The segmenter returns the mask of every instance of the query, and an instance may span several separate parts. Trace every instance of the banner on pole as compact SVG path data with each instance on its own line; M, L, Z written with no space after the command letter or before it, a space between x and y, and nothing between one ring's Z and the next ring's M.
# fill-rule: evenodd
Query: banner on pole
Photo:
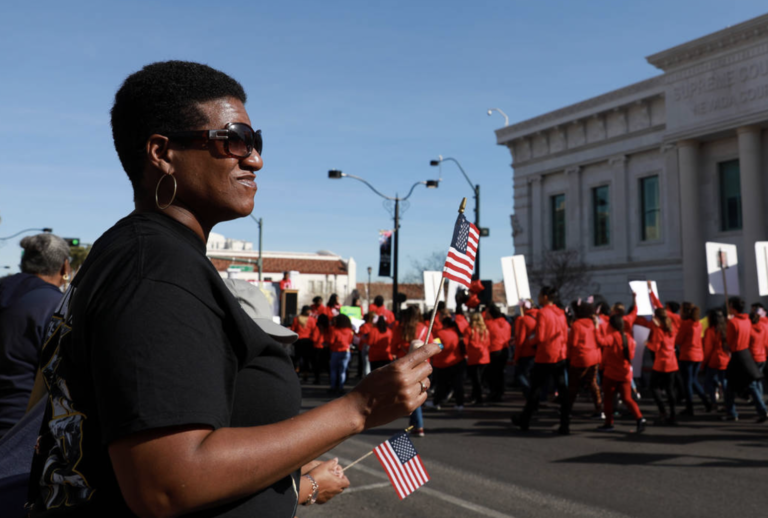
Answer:
M650 298L648 290L648 281L630 281L629 284L631 291L636 294L637 315L644 316L653 315L654 311ZM651 289L658 299L660 300L659 294L656 282L652 280L651 285Z
M736 245L712 242L705 243L706 259L710 294L728 294L728 296L736 296L740 295L740 291L738 275L738 258ZM723 269L725 273L723 276Z
M381 277L391 277L391 267L392 245L392 237L393 231L389 230L384 231L379 231L380 261L379 266L379 271L378 275Z
M759 296L768 296L768 241L764 241L762 242L756 242L755 246L757 271L758 276L759 292Z
M530 299L531 295L524 255L501 257L502 271L507 303L508 306L518 306L521 299Z

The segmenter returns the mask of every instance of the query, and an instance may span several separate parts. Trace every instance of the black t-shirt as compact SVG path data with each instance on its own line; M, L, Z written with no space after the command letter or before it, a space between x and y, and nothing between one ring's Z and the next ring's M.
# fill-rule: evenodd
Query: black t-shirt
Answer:
M108 443L130 434L156 428L195 424L219 427L264 425L294 417L300 410L300 389L291 361L283 346L264 333L240 307L205 254L205 244L188 228L162 214L131 214L106 232L96 243L53 317L42 359L43 371L49 395L39 446L34 459L30 487L33 516L133 516L121 495L108 455ZM294 516L297 501L295 473L253 496L200 514L204 516Z

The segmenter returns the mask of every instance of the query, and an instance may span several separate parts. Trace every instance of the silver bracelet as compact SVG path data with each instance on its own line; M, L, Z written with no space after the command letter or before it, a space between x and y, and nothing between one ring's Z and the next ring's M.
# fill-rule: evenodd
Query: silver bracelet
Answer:
M306 501L303 502L302 505L311 505L315 503L318 497L319 489L319 485L316 481L311 475L306 474L302 476L305 477L312 483L312 490Z

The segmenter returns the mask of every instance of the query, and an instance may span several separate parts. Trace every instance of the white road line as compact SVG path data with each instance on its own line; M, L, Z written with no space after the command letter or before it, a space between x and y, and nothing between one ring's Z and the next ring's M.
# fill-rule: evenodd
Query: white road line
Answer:
M344 490L344 494L348 494L350 493L364 491L392 486L389 482L382 482L380 483L376 483L363 486L356 487L352 487Z
M485 487L494 487L505 494L513 496L517 499L526 501L540 508L548 509L553 516L566 516L612 518L630 518L622 513L564 498L514 484L487 478L465 471L459 470L450 466L430 459L427 464L433 481L437 479L438 472L443 476L457 480L471 480ZM418 491L473 511L483 515L495 518L513 518L512 515L502 513L447 494L442 493L429 487L422 487ZM370 468L361 463L352 467L377 478L388 480L383 471ZM368 442L354 438L346 440L345 444L359 446L364 449L373 448ZM351 463L351 460L339 458L339 462L342 466Z

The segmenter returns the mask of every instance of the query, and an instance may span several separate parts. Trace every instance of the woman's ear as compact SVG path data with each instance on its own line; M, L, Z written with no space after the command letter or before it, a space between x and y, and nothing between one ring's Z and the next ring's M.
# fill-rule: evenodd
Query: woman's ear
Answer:
M165 174L172 174L172 166L169 155L169 141L167 137L153 133L148 139L146 145L147 161L150 166L159 170Z

